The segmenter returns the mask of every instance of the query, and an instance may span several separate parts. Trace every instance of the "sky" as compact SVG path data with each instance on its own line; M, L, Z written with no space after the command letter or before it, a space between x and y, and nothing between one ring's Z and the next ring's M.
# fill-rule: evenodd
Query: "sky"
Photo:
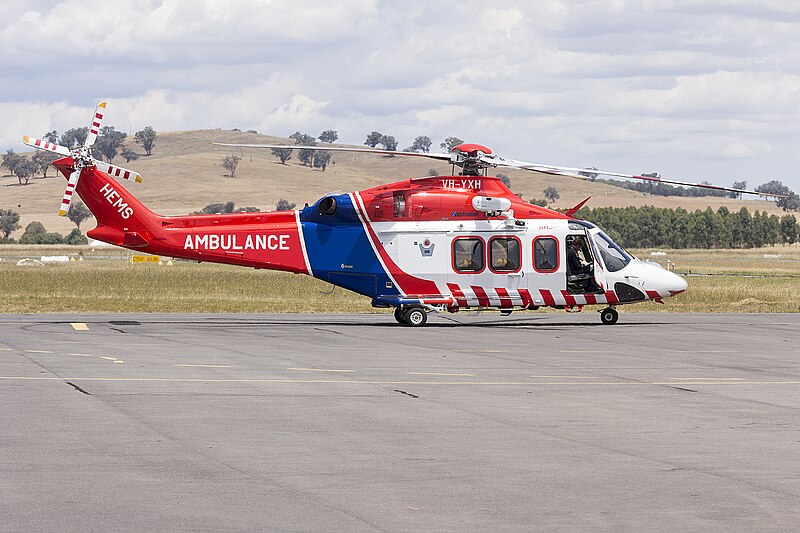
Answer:
M658 172L666 178L728 185L745 179L750 188L776 178L800 193L800 3L795 0L690 0L510 1L250 0L0 0L0 149L24 150L20 137L87 125L98 100L109 101L105 123L130 134L149 125L159 131L232 127L285 137L297 130L315 136L326 129L338 130L340 143L361 144L373 129L396 137L402 150L420 135L430 136L436 148L449 135L484 145L504 157L544 164L586 167L629 173Z

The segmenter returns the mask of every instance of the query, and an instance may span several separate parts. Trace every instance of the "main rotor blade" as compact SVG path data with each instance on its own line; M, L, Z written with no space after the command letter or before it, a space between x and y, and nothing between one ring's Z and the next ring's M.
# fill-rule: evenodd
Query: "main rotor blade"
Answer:
M631 179L635 179L657 183L704 188L743 194L750 194L762 196L785 197L781 195L773 194L768 195L762 192L720 186L704 183L697 183L666 179L659 177L637 175L591 169L537 164L508 159L492 155L482 156L483 161L493 166L533 171L555 175L568 176L592 181L588 174L593 174Z
M93 159L94 165L100 170L110 175L137 182L142 182L141 176L136 172L112 165L106 163L95 159Z
M35 138L27 136L23 136L23 142L28 145L37 148L53 152L63 156L70 156L70 150L66 147L46 141L42 139Z
M81 173L81 169L75 169L70 175L65 192L63 197L58 215L63 217L67 215L77 183Z
M101 101L97 106L91 123L89 129L86 140L85 145L87 147L93 146L99 133L107 104L105 101Z
M454 156L453 154L433 153L404 152L367 148L358 148L327 146L281 145L269 144L246 144L222 143L212 142L212 145L247 148L262 148L295 149L343 152L364 153L385 155L400 156L422 157L450 161Z

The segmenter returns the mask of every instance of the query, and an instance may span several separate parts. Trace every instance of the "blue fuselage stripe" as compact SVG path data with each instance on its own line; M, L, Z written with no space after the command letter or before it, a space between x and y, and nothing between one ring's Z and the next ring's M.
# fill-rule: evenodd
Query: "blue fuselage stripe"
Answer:
M300 216L309 262L315 277L364 295L374 298L381 296L397 296L399 292L383 268L370 242L349 195L344 194L335 196L337 208L334 215L322 215L319 211L319 202L302 210Z

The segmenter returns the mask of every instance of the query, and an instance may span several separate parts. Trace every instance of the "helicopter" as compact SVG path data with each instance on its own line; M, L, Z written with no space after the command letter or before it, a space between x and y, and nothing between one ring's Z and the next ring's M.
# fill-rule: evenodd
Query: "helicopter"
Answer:
M599 306L602 324L615 324L619 319L618 306L647 301L659 302L688 290L687 280L655 263L639 261L592 223L573 216L588 199L563 212L527 203L487 171L491 168L513 168L590 180L589 173L760 195L754 191L597 170L539 164L503 158L481 144L461 143L448 153L416 153L350 147L212 143L243 148L289 148L431 158L451 163L453 175L417 177L353 192L329 194L299 210L205 215L163 216L152 212L114 178L136 182L143 180L138 173L97 160L91 154L108 104L99 102L84 144L70 148L29 136L22 138L26 145L63 155L52 164L68 179L58 215L65 216L76 192L83 200L98 224L86 236L120 247L170 257L305 274L369 297L374 308L394 308L394 318L399 324L415 327L426 325L429 313L498 310L502 315L548 307L575 312L588 305Z

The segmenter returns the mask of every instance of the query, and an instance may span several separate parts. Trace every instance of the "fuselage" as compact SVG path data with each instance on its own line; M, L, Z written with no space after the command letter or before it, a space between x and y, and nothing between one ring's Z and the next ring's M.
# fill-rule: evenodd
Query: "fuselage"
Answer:
M656 264L637 261L592 224L525 202L492 176L441 176L406 180L351 193L327 195L312 205L293 211L216 215L160 216L147 209L117 182L95 168L84 169L76 190L97 219L98 226L87 235L117 245L159 255L307 274L366 296L378 307L419 305L432 309L498 308L507 310L545 306L571 308L594 304L612 305L662 299L686 290L686 281ZM580 252L582 262L592 265L591 275L575 276L568 270L567 247L579 235L586 244ZM56 166L68 177L71 159L57 161ZM503 210L489 211L482 206L497 204L502 199Z

